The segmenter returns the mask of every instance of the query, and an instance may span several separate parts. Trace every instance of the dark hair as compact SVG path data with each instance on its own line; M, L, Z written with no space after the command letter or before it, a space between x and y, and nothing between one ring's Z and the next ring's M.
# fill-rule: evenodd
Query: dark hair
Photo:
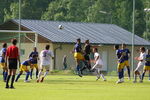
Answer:
M85 43L89 43L89 40L85 40Z
M12 39L11 41L13 45L16 45L17 43L17 39Z
M94 48L95 51L98 52L98 48Z
M115 50L116 49L119 49L119 45L114 45Z
M79 39L78 37L77 41L81 41L80 37Z
M36 46L35 48L34 46L33 50L37 50Z
M8 47L7 46L7 43L3 43L2 46L4 48Z
M45 49L48 50L49 50L50 46L51 45L46 45Z
M126 46L125 42L124 44L123 42L122 46Z
M145 52L146 51L145 47L141 47L141 50Z

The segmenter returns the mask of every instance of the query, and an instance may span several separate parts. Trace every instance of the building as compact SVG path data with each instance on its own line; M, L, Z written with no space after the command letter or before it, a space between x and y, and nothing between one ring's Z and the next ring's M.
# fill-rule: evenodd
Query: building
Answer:
M111 24L88 23L72 22L65 22L53 21L33 20L21 20L21 30L26 31L31 31L34 33L21 33L21 60L28 58L28 56L32 49L35 45L34 43L37 39L37 45L38 51L40 51L44 48L46 44L50 44L51 46L51 50L54 52L55 58L52 62L53 69L58 69L58 70L62 69L62 60L64 55L67 55L67 62L69 67L73 68L75 65L73 55L71 52L73 49L73 47L77 38L81 38L82 42L83 42L87 39L89 39L92 45L99 47L99 51L102 56L104 63L104 71L111 71L116 70L116 65L117 67L115 52L113 48L114 44L120 44L124 43L128 45L127 47L131 50L132 38L132 33L127 31L124 29L115 25ZM0 30L18 30L19 20L10 20L0 25ZM148 46L150 43L142 38L135 35L135 43L134 56L138 55L137 54L136 50L141 46ZM15 37L18 38L18 33L13 32L11 33L4 32L0 32L0 42L6 41L9 42L11 38Z

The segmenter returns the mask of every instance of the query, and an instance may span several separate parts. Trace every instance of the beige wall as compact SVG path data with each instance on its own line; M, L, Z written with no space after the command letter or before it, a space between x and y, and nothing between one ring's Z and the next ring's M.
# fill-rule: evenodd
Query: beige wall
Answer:
M72 50L74 45L72 44L63 44L61 49L57 49L56 56L56 69L63 69L62 60L64 55L67 55L67 59L68 67L74 68L75 66L75 62L73 56L73 54L69 52L73 51ZM107 52L107 57L105 57L105 59L107 58L107 70L110 71L116 70L117 66L116 68L117 64L117 60L115 52L113 48L113 45L108 46L104 45L98 47L99 51L99 52L102 56L102 52ZM139 56L139 54L135 51L141 46L136 46L134 52L134 56ZM59 47L59 44L54 44L54 48ZM134 61L134 68L136 67L137 61ZM131 52L131 46L127 46L127 49L128 47Z

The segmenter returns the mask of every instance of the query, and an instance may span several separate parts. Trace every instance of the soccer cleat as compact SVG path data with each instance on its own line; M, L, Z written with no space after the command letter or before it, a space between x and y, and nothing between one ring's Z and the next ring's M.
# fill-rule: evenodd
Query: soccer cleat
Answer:
M25 80L26 81L23 81L27 83L31 81L29 80Z
M123 84L124 80L124 79L122 78L121 80Z
M138 81L141 83L143 83L143 80Z
M134 80L133 83L137 83L138 82Z
M44 81L44 77L41 77L43 78L39 81L42 82Z
M82 77L82 75L80 74L77 75L80 77Z
M131 80L130 76L129 78L128 76L128 80Z
M103 81L107 81L105 78Z
M96 80L97 81L101 78L99 77L97 77Z
M15 89L14 86L11 86L10 89Z
M116 83L118 84L123 82L120 78Z
M39 79L38 78L36 82L39 83Z
M4 88L8 89L9 87L9 85L5 85L7 86Z

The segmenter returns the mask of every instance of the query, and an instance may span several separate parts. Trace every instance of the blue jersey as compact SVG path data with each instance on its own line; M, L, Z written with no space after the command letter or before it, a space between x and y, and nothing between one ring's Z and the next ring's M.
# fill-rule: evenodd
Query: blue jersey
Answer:
M33 60L35 59L29 59L21 63L22 65L29 66L29 61L32 65L33 64Z
M150 55L146 55L145 62L146 60L145 65L146 66L150 66Z
M81 44L76 43L74 47L74 52L81 52L82 50Z
M116 54L119 61L119 63L123 63L124 62L124 58L123 56L120 60L120 58L122 55L123 51L119 49L117 51L116 49Z
M31 52L29 56L29 58L32 58L33 55L37 55L35 56L38 57L38 52ZM36 58L34 61L33 59L33 64L37 64L38 60Z
M3 54L5 56L6 55L6 51L7 49L6 48L2 48L0 52L0 63L5 63L5 57L4 59Z
M125 55L124 58L124 60L128 60L129 58L129 56L128 56L130 53L129 49L124 49L122 50Z

